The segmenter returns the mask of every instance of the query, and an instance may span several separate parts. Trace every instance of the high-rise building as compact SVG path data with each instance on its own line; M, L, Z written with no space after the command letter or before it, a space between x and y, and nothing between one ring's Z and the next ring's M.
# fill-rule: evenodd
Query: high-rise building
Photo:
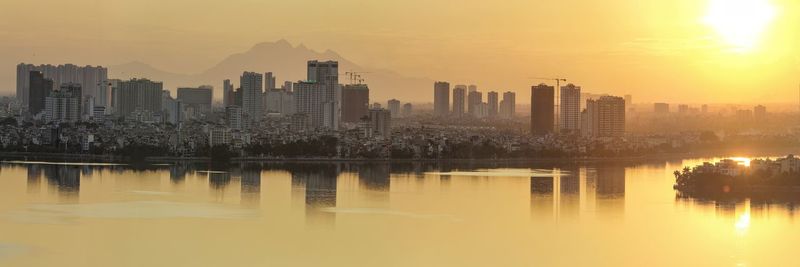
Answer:
M477 116L476 111L476 107L482 103L483 103L482 98L482 93L478 91L469 91L468 96L468 100L467 111L469 115L473 116Z
M369 89L367 85L361 84L351 84L343 86L342 90L342 121L348 123L359 123L361 119L369 115Z
M413 111L413 106L411 103L407 103L403 105L402 116L405 117L409 117L412 115Z
M263 78L262 74L253 72L244 72L240 78L240 82L242 98L242 111L249 121L257 121L261 118L263 110L263 89L262 91L263 83Z
M678 106L678 112L684 114L689 112L689 106L685 104L681 104L679 105Z
M549 86L545 84L542 84L532 87L531 100L531 133L535 135L544 135L552 133L554 129L554 96L555 90L553 86Z
M503 93L503 99L500 104L500 113L501 117L508 118L513 118L516 112L515 107L516 107L515 94L514 92L506 91L508 92Z
M477 118L485 118L489 116L489 108L487 103L482 102L477 104L474 107L473 113L472 115Z
M44 77L43 73L39 71L31 71L28 76L30 80L25 90L28 94L26 98L29 102L27 104L29 113L34 116L45 110L45 99L53 89L53 81Z
M183 120L183 112L182 104L180 100L173 99L169 90L162 90L162 121L177 125L179 123Z
M96 105L107 105L108 96L101 95L105 92L107 95L108 72L106 68L99 66L85 66L81 67L73 64L57 65L35 65L22 63L17 65L17 77L16 94L23 104L29 104L30 77L29 76L31 71L38 71L42 73L44 78L52 80L53 85L57 87L66 83L82 85L82 98L86 96L93 96L97 101Z
M561 122L560 125L561 131L574 133L580 131L580 113L581 87L569 84L560 88L560 106L561 114L560 118Z
M391 137L391 114L388 110L379 108L377 109L370 109L369 114L370 124L371 128L376 135L381 136L387 138Z
M466 92L466 85L456 85L453 90L453 94L452 113L453 115L458 117L463 116L465 112Z
M450 84L447 82L436 82L434 85L434 114L440 116L444 116L450 113Z
M631 107L633 103L632 100L632 95L628 94L626 95L624 95L624 96L626 107Z
M625 101L623 97L609 96L603 96L596 100L587 100L587 108L583 116L583 135L595 137L622 137L625 132Z
M287 92L292 92L293 90L292 86L292 82L290 81L285 81L284 84L281 89L282 89Z
M225 108L226 114L226 118L228 125L228 127L235 130L239 130L243 129L242 116L242 111L241 107L235 106L230 106Z
M155 113L162 111L162 98L163 82L156 82L146 79L132 79L125 81L119 81L116 87L113 88L114 94L115 112L120 116L127 116L137 110Z
M196 88L177 88L177 99L181 101L184 109L189 109L194 111L194 114L187 114L187 116L194 117L199 117L203 115L207 115L211 113L212 100L213 96L213 87L207 85Z
M311 124L312 127L326 127L332 129L338 129L341 118L341 87L338 82L338 61L322 61L312 60L307 62L307 82L316 84L322 95L318 104L322 109L320 110L321 114L310 114ZM315 120L321 116L321 121ZM314 123L319 121L321 124Z
M388 101L388 108L392 117L394 118L396 117L400 117L400 108L401 104L399 100L393 99L392 99Z
M230 79L227 79L223 81L223 107L232 106L230 105L235 105L234 89L233 84L232 84Z
M269 114L292 115L295 111L294 93L287 91L283 89L270 89L265 91L265 112Z
M273 89L277 89L276 86L276 78L273 74L272 72L266 72L264 76L264 83L265 81L264 89L265 91Z
M80 120L81 116L81 84L66 83L61 85L58 90L51 91L45 100L45 121L66 122L76 122Z
M657 113L669 113L669 104L667 103L654 103L654 112Z
M487 95L488 115L490 117L495 117L498 115L499 109L498 103L499 99L499 95L498 92L494 91L490 91Z
M757 105L759 106L754 107L754 111L753 113L754 115L754 119L758 122L762 122L766 119L767 111L766 107L762 105Z
M468 92L474 92L478 91L478 89L477 85L469 85L468 88Z
M341 93L336 92L341 91L341 87L337 85L333 87L334 93L334 99L329 98L327 85L314 82L298 82L293 85L296 113L301 113L307 115L308 125L311 129L315 129L325 127L331 129L338 129L341 117L340 101L336 101L340 98Z

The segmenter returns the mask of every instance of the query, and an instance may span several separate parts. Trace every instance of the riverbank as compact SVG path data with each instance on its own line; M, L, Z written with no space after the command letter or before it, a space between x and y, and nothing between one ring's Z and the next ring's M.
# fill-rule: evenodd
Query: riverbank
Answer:
M265 157L236 157L228 159L230 163L286 163L363 162L389 162L456 163L469 163L473 162L492 163L531 163L562 162L566 161L583 163L592 162L639 162L669 160L677 160L689 158L724 157L762 157L789 154L795 151L800 151L800 147L789 147L791 148L747 149L710 149L701 151L656 153L647 155L625 156L597 156L517 158L469 159L379 159L357 158L335 158L319 157L297 158ZM36 160L86 162L131 163L129 159L123 156L82 154L23 152L0 152L0 160L21 160L25 161ZM174 162L212 162L212 157L148 157L137 163L148 163L152 164Z

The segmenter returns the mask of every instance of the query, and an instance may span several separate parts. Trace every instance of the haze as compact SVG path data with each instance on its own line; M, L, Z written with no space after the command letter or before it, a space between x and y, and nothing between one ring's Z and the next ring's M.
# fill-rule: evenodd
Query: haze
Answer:
M477 85L486 90L517 91L523 104L528 99L530 85L541 81L527 79L534 76L561 76L584 87L589 92L634 95L636 101L731 102L796 102L800 80L800 4L794 0L736 0L726 1L773 7L773 11L767 19L751 9L740 10L714 7L711 0L672 0L652 1L630 0L591 1L566 0L560 1L441 1L419 0L395 1L312 1L308 0L276 1L234 0L225 1L171 0L104 1L96 0L57 0L23 1L1 0L0 16L0 94L13 94L15 65L21 62L40 64L72 63L111 66L138 60L167 71L190 74L204 71L228 56L248 49L257 43L282 39L320 51L331 50L360 65L391 70L409 76ZM408 88L419 92L419 97L408 101L432 101L432 86L423 88ZM720 11L724 19L709 22L708 15L719 16ZM741 25L759 25L756 29L743 29ZM748 34L731 36L743 30Z

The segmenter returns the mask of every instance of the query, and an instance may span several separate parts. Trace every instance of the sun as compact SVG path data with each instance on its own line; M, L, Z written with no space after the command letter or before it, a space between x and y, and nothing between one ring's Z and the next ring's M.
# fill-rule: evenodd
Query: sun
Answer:
M759 43L762 33L770 24L776 15L777 11L775 7L767 0L710 0L707 13L703 20L705 24L713 28L726 45L737 51L743 52L751 50Z

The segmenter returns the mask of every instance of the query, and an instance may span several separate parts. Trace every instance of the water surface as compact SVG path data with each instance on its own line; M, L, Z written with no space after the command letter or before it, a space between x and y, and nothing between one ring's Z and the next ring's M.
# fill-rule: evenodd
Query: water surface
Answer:
M493 163L471 164L376 163L304 164L241 164L223 167L183 164L160 165L147 168L101 164L86 166L40 162L14 162L0 164L0 265L5 266L677 266L798 266L795 243L800 240L800 227L794 222L795 206L792 200L734 199L721 201L678 198L672 188L674 170L709 159L691 159L632 163Z

